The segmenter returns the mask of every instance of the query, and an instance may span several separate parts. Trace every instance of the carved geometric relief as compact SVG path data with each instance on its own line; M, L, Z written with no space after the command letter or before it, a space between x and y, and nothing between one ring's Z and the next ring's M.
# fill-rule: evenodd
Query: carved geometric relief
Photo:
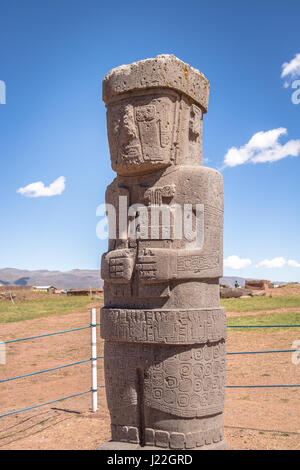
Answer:
M101 313L101 337L107 340L117 341L151 343L164 344L198 344L217 341L226 338L226 321L225 310L222 308L211 309L169 310L160 310L118 309L102 308Z
M209 344L196 346L161 346L155 345L145 348L143 344L119 344L107 342L105 352L109 357L105 364L105 375L108 382L107 397L110 408L116 408L134 405L138 404L138 388L136 376L136 371L138 367L144 370L144 400L145 406L166 412L176 416L189 417L200 417L223 412L225 393L224 385L225 381L225 342L221 341ZM115 394L116 386L119 392Z
M178 272L189 272L196 273L210 269L217 268L220 262L220 258L218 254L212 253L200 256L202 255L183 255L178 257L178 262L177 266L178 268Z
M224 438L224 430L223 426L217 426L219 427L195 432L183 433L162 431L149 428L145 428L145 444L149 446L157 445L158 447L176 449L190 449L221 442ZM117 425L112 425L111 429L112 433L112 439L120 441L138 443L139 441L139 431L138 427L123 426Z

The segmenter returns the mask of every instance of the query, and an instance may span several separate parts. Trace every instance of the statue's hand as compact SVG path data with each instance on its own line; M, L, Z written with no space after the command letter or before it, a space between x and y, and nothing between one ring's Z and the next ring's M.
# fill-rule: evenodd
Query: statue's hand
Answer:
M134 266L134 251L129 249L120 249L118 250L114 250L104 254L102 257L101 270L101 275L103 280L113 283L120 284L129 283L132 277L133 270Z
M148 249L143 249L141 253L139 253L136 267L140 281L144 283L157 283L167 281L176 277L173 273L172 250L159 248L155 249L150 248Z

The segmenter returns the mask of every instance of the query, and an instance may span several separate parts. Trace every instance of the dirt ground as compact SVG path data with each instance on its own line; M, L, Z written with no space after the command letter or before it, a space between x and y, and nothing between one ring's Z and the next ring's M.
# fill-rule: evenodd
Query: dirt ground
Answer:
M295 284L291 286L289 285L285 285L281 287L278 288L266 289L266 295L272 295L273 297L278 296L283 296L300 294L300 284Z
M99 409L98 413L91 413L91 394L84 395L0 419L0 449L93 449L110 438L109 419L105 398L105 390L100 388L98 397ZM226 394L226 404L224 418L226 438L230 449L300 449L300 388L292 388L232 389L228 388ZM7 345L7 365L0 365L0 379L7 378L83 360L90 358L90 329ZM90 390L90 363L79 365L10 382L0 383L0 414ZM300 365L294 365L291 360L291 353L244 355L228 355L227 360L227 385L253 385L300 384ZM291 349L292 342L300 338L300 329L238 330L229 329L227 352L284 349ZM89 325L89 311L57 316L1 325L1 337L2 341L85 326ZM98 385L104 385L103 362L100 358L98 362ZM103 344L99 339L98 348L98 355L103 356ZM257 315L262 312L252 312Z

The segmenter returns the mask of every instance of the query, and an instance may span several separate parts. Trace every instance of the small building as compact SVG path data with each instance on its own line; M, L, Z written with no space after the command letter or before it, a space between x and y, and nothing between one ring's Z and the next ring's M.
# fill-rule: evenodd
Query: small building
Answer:
M53 293L57 292L56 291L56 287L52 286L53 285L50 285L46 286L32 286L33 290L38 291Z
M67 291L67 295L70 296L81 296L96 295L103 294L103 289L93 288L90 288L86 289L70 289Z

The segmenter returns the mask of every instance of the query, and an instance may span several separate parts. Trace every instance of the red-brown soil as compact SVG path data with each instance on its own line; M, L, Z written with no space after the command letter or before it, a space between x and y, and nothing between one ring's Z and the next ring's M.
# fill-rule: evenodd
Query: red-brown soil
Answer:
M105 390L99 389L99 412L92 414L91 409L91 398L90 394L49 405L0 419L0 449L93 449L110 438L108 413L105 398ZM224 417L226 437L230 449L300 449L300 388L286 388L246 389L227 389L225 413ZM1 378L7 378L90 358L90 330L76 332L7 345L7 365L0 365ZM90 389L90 364L86 363L52 372L0 384L0 414L85 391ZM300 384L300 366L293 365L290 352L276 354L240 355L227 356L227 385ZM279 330L251 330L250 331L230 330L227 346L228 352L280 349L290 349L294 340L300 339L299 329ZM89 311L1 325L1 341L86 326L89 324ZM98 363L98 385L104 384L102 359ZM99 338L98 355L103 356L103 344ZM252 312L257 315L262 312Z

